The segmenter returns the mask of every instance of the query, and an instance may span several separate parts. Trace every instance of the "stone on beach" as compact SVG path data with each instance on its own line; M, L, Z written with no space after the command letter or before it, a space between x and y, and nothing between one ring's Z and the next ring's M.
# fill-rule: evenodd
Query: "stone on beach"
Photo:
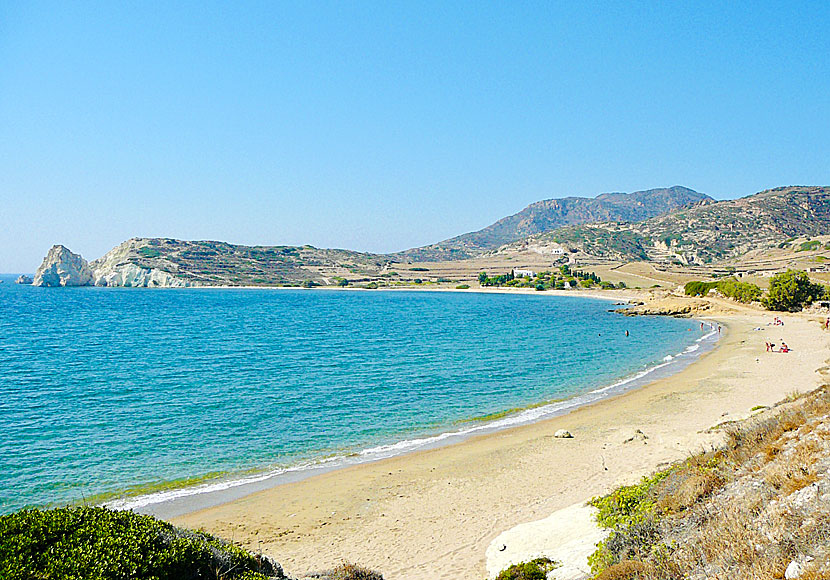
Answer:
M554 437L557 438L573 438L573 435L567 430L563 429L559 429L554 433Z

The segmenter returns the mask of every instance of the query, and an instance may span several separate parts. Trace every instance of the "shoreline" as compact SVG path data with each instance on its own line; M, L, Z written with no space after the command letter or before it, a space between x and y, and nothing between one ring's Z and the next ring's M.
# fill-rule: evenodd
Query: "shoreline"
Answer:
M104 501L100 504L113 509L125 509L166 519L178 517L240 499L254 493L290 483L295 483L329 472L461 443L471 438L500 432L566 415L584 406L593 404L645 386L656 380L681 372L717 347L720 342L715 326L718 322L709 322L709 330L680 352L670 354L640 371L617 378L611 383L562 400L549 401L509 410L490 419L474 417L441 430L363 449L355 453L340 454L281 468L249 471L244 474L233 474L190 485L175 486L159 491L113 498Z
M811 390L823 380L816 372L824 366L829 339L808 316L783 314L787 327L767 329L770 313L728 306L738 312L718 317L728 329L715 348L675 375L652 381L646 386L578 408L567 415L488 434L479 434L459 443L339 469L255 493L228 503L172 519L178 525L201 527L276 558L292 575L328 567L346 559L380 570L387 579L485 577L485 550L496 535L519 524L544 518L556 511L634 480L697 449L717 444L721 435L709 429L716 424L748 415L752 406L774 404L790 393ZM763 338L772 332L785 337L794 350L790 354L764 353ZM552 434L561 427L573 432L575 439L555 439ZM632 441L628 434L642 428L648 439Z

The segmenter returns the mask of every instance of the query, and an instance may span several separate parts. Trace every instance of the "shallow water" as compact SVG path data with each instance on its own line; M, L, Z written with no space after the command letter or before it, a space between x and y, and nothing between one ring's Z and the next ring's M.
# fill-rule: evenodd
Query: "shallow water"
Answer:
M231 474L303 465L331 457L381 455L407 450L413 440L480 425L474 418L587 393L641 372L690 347L702 336L695 321L653 317L630 318L607 312L609 301L573 297L437 292L380 292L224 289L151 290L99 288L38 288L14 285L8 277L0 287L0 513L26 506L68 503L132 490L147 492L162 484L219 473Z

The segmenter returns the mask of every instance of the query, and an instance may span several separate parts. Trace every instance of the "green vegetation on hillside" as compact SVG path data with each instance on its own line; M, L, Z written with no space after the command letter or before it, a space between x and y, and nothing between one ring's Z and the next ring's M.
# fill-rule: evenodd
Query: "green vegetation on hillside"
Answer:
M98 507L72 507L46 510L25 510L0 517L0 578L7 580L31 580L38 579L61 580L184 580L192 579L253 580L271 578L285 578L280 567L267 559L255 556L236 546L205 533L176 528L167 522L125 511L114 511Z
M799 248L796 249L796 251L810 251L818 249L821 247L821 241L817 240L812 240L810 241L806 241L800 244Z

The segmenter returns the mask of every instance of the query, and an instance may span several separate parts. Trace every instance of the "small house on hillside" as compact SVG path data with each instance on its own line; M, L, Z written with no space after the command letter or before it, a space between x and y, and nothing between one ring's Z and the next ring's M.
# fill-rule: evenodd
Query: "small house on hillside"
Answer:
M513 274L514 278L526 277L533 278L537 275L534 271L525 269L513 269Z

